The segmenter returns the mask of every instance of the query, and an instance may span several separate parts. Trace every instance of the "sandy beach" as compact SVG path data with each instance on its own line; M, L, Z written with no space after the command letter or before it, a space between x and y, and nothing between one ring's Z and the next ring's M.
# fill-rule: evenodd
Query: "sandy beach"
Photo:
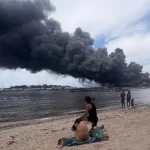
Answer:
M88 150L86 149L93 150L150 150L150 108L139 108L130 110L126 109L109 110L97 113L100 121L99 124L104 124L110 138L109 141L105 141L97 143L89 144L73 147L64 147L63 150ZM7 129L0 130L0 150L53 150L57 149L56 147L58 139L64 137L72 137L74 134L70 129L75 119L79 115L74 115L65 119L55 120L55 121L29 125L20 127L15 127Z

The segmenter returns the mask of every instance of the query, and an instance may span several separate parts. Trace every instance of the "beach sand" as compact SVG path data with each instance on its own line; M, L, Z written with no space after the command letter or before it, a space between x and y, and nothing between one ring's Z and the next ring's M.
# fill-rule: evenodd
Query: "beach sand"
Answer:
M108 110L98 113L99 120L99 124L104 124L109 136L110 137L108 141L99 142L99 143L88 144L80 146L72 147L64 147L63 150L120 150L150 150L150 109L146 108L140 108L129 110L127 109ZM34 124L20 127L16 127L8 129L4 129L0 131L0 150L55 150L57 143L58 139L64 137L72 137L73 133L70 129L76 117L78 116L73 115L65 119L56 120L52 122L47 122L38 124Z

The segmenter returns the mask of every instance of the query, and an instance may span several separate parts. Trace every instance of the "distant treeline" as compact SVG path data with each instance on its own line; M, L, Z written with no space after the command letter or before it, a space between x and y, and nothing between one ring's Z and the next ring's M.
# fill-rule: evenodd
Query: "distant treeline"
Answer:
M29 86L25 85L15 86L11 86L10 89L21 89L34 88L71 88L71 86L67 86L55 85L50 85L45 84L41 85L31 85Z

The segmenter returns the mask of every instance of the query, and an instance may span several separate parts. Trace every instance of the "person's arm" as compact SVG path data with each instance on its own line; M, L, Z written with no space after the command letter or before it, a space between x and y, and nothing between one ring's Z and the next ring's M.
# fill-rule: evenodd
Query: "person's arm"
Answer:
M85 110L86 109L84 113L81 117L82 118L84 118L88 116L89 110L89 106L87 104L86 106Z

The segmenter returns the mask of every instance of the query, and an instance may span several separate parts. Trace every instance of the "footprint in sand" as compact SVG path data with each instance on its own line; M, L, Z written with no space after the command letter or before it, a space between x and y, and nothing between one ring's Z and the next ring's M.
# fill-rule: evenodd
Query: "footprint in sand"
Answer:
M16 143L15 138L14 136L10 136L11 140L7 142L7 145L11 145L15 143Z

